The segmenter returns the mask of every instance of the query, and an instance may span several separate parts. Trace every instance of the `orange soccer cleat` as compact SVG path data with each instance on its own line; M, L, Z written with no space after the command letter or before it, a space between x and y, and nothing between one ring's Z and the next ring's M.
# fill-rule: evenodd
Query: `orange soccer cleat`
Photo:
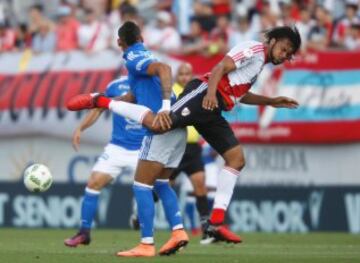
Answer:
M151 257L155 256L155 248L154 244L148 244L140 243L139 245L132 249L125 251L121 251L116 254L117 256L122 257Z
M189 238L187 234L184 230L185 229L178 229L173 231L170 239L163 245L159 251L159 255L169 255L174 254L179 250L183 248L188 244L189 240Z

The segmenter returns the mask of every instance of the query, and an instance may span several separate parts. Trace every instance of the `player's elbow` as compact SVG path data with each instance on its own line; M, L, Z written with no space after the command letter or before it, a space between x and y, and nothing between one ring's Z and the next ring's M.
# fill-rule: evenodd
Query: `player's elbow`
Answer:
M162 63L160 63L158 69L159 75L164 75L171 76L171 67L169 65Z

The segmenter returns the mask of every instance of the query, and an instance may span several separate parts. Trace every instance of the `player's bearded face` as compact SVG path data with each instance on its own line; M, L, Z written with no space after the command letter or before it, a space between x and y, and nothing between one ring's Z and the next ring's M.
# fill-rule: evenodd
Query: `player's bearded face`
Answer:
M291 60L291 59L293 55L293 50L292 43L287 39L279 39L273 43L270 48L270 56L271 62L275 65L281 64L285 62L287 60Z

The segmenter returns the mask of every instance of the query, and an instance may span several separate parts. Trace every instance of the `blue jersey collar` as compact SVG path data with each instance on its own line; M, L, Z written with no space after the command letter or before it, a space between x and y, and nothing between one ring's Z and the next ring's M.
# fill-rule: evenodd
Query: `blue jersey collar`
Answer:
M145 51L146 49L143 44L142 42L138 42L132 45L127 48L123 55L123 58L126 59L127 55L132 51Z

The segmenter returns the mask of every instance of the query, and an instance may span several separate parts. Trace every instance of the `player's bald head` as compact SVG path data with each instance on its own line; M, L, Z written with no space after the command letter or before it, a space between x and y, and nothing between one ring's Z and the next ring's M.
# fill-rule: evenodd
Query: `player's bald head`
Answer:
M177 75L181 72L185 71L190 72L191 72L192 75L193 68L191 64L186 62L185 62L181 64L180 64L177 71Z
M176 75L176 83L177 81L180 85L184 86L192 79L193 73L193 69L191 64L187 63L183 63L178 67Z

